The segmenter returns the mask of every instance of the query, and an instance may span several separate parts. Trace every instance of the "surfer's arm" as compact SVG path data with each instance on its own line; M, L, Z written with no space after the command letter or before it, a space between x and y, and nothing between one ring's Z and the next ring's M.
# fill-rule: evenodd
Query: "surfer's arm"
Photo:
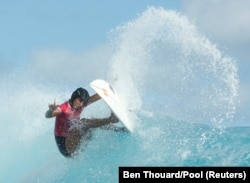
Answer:
M95 102L100 99L100 96L97 94L95 94L90 97L88 105L89 105L94 102Z
M55 110L51 110L49 109L45 114L46 119L47 118L51 118L57 116L59 113L60 115L60 110L56 108Z

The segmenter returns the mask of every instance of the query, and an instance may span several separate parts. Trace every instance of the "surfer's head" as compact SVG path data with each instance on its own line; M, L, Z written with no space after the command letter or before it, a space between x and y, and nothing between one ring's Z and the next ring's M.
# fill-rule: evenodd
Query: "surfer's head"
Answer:
M70 101L72 104L75 100L76 99L78 98L79 100L79 102L83 102L84 105L87 105L89 101L90 97L88 91L82 88L77 88L72 94L70 100Z

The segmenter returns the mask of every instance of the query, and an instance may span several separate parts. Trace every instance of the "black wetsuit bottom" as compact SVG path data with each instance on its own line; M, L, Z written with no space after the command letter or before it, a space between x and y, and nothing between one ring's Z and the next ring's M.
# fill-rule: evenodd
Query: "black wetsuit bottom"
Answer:
M56 136L55 135L55 139L59 150L62 155L66 157L72 157L72 155L67 151L66 144L66 137Z

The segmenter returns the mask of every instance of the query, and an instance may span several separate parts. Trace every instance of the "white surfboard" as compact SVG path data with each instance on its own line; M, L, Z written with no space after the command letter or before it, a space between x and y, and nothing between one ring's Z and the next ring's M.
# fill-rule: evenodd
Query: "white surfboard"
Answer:
M127 112L124 108L122 104L122 102L119 98L118 94L111 85L107 82L103 80L97 79L99 80L94 80L94 81L90 83L91 88L93 88L98 94L106 103L111 109L119 119L129 131L133 132L134 129L132 121L130 121L128 117Z

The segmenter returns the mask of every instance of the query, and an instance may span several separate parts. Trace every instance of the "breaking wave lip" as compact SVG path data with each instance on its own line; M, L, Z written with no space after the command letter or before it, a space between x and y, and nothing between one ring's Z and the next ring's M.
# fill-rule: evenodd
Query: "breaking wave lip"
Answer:
M216 45L211 42L203 35L196 28L186 17L177 12L160 8L150 7L135 19L111 31L111 39L115 50L111 62L111 72L110 77L113 81L129 107L133 109L141 109L150 111L157 114L161 112L168 116L183 120L212 123L220 123L233 119L238 100L238 79L237 66L234 59L227 56L223 55Z

